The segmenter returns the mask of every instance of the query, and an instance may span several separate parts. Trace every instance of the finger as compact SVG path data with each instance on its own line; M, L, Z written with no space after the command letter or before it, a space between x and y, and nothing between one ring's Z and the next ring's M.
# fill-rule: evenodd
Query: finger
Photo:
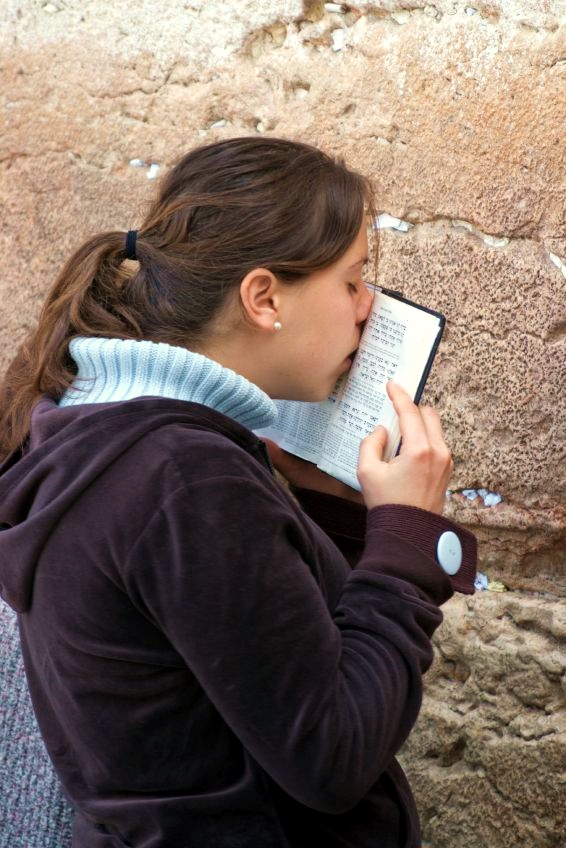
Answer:
M414 416L411 420L416 424L422 425L429 441L433 446L440 449L444 448L448 451L444 438L440 418L437 412L433 407L427 406L420 407L412 401L408 393L398 384L392 382L388 384L388 392L390 385L391 389L390 395L396 411L401 419L401 414Z
M402 439L402 452L407 446L416 447L425 446L429 444L428 436L419 407L415 404L409 395L400 385L390 381L387 385L387 391L399 419L399 426Z
M373 466L377 460L377 462L383 461L383 457L387 443L388 435L386 428L380 425L371 433L362 440L360 444L359 453L358 470Z
M454 468L451 452L445 440L439 415L434 408L427 406L421 409L421 415L431 445L438 459L444 461L446 468L446 474L450 477Z
M414 416L417 420L420 418L419 409L405 389L397 383L390 381L386 385L387 392L396 412L399 417L403 415Z
M437 412L433 407L427 406L420 407L421 417L430 442L433 446L440 449L445 448L448 452L442 429L440 418Z

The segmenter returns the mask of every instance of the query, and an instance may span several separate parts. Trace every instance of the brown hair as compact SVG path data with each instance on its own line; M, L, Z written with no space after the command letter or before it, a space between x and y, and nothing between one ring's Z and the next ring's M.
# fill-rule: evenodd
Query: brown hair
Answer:
M46 299L36 328L23 344L7 372L0 390L0 451L5 453L22 443L28 432L32 408L44 393L58 400L77 373L68 351L69 340L79 335L160 341L190 347L202 339L229 292L255 267L265 267L285 282L294 283L340 259L357 236L365 212L373 213L372 192L368 180L313 146L282 139L263 137L232 138L200 147L186 154L162 180L159 193L138 233L136 248L137 266L126 261L125 233L115 231L98 235L85 242L66 263Z

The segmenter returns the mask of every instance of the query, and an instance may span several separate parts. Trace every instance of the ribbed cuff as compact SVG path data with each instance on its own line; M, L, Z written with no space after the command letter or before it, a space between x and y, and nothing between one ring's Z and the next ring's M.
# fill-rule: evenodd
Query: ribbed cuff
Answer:
M456 574L448 576L454 590L466 594L473 594L477 559L477 543L473 534L443 516L416 507L392 504L376 507L369 511L367 519L367 533L374 531L393 533L400 536L420 550L431 559L438 562L437 551L438 542L443 533L450 531L456 534L462 546L462 563Z

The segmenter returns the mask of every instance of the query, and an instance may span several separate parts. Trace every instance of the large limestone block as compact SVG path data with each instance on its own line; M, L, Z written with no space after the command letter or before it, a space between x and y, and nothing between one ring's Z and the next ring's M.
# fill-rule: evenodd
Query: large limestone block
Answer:
M492 239L458 221L441 221L417 224L406 232L387 231L382 238L379 280L388 287L400 289L413 299L441 309L447 316L447 326L425 397L436 404L446 425L447 442L452 446L456 468L447 512L474 529L479 538L482 567L510 586L561 592L566 564L566 418L564 392L566 385L566 279L550 258L548 249L533 239ZM484 489L503 498L497 506L485 507L481 496L469 501L461 491Z
M566 609L557 600L513 593L494 595L486 591L471 598L457 597L444 606L445 621L435 636L435 661L425 680L425 699L419 722L401 756L417 798L425 835L436 848L515 848L518 844L535 848L560 848L566 829L566 650Z

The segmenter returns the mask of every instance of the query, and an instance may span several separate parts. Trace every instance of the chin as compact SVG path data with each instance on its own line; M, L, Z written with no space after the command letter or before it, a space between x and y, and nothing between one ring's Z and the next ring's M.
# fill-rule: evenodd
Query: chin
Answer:
M309 397L304 399L310 402L321 402L327 400L331 394L335 385L335 381L333 381L332 384L319 391L314 390Z
M333 375L327 379L326 383L321 379L317 385L301 386L288 386L278 393L270 395L273 399L288 400L312 403L326 401L332 393L337 381L341 375Z
M278 394L271 397L274 399L313 403L327 400L333 388L326 391L306 390L294 392L287 392Z

